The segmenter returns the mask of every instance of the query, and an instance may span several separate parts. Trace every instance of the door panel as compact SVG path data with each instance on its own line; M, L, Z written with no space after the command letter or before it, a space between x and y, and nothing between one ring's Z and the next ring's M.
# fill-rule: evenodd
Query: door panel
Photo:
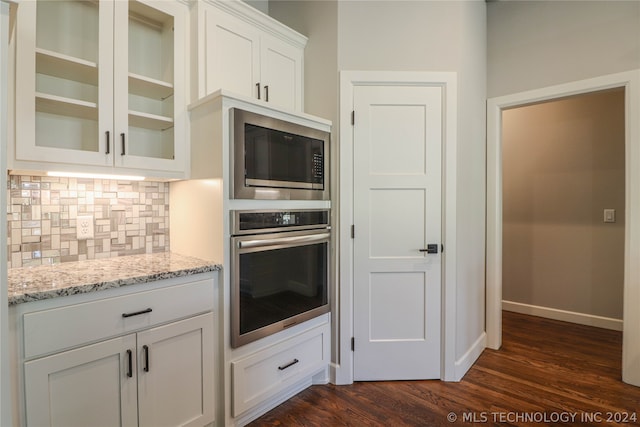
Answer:
M408 105L404 106L392 105L376 105L371 111L371 173L375 175L388 174L400 175L419 174L424 174L426 169L425 142L426 113L423 105ZM402 141L401 149L395 144L389 141Z
M27 424L31 426L58 426L62 427L83 426L137 426L137 406L135 356L130 367L127 355L127 350L135 352L136 339L134 334L125 336L41 358L25 363L25 387Z
M429 244L441 245L441 142L442 136L441 87L357 86L354 90L355 123L354 128L354 221L356 232L354 243L354 380L428 379L440 377L440 357L441 253L429 254L422 251Z
M285 43L281 42L277 39L266 36L262 38L261 55L261 80L264 85L268 86L268 102L272 104L287 108L301 110L302 108L301 102L302 98L301 93L297 93L298 89L302 87L302 82L295 81L302 75L302 59L300 50L296 49ZM266 99L266 93L262 94Z
M214 399L213 380L214 361L213 356L213 314L209 313L151 329L138 333L138 379L139 427L179 426L192 427L206 425L214 419L212 408Z
M421 259L425 257L417 250L423 247L425 239L425 189L370 189L370 227L369 234L371 238L369 247L370 251L370 257L379 259L390 258L408 258Z
M383 272L381 273L372 273L370 277L370 291L371 305L370 340L379 342L386 341L426 340L425 309L426 283L424 272ZM389 306L404 307L404 310L393 312L389 310Z
M205 10L207 39L207 65L206 93L210 94L219 89L224 88L238 94L253 98L257 95L256 83L260 82L259 67L260 40L258 34L250 25L228 18L223 14Z

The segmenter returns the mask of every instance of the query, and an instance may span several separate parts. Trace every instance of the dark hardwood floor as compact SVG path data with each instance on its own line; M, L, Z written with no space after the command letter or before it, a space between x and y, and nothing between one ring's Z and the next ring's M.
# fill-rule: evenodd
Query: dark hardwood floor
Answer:
M621 382L621 361L622 333L513 313L503 312L503 347L498 351L487 349L459 383L425 381L358 382L348 386L319 385L311 387L253 422L249 426L394 426L505 425L529 426L534 425L640 425L640 389Z

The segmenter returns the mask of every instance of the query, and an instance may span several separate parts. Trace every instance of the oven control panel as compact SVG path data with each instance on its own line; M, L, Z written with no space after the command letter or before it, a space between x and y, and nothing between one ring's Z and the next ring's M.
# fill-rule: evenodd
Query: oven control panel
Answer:
M234 235L243 234L257 233L275 230L290 229L298 229L319 228L328 227L330 223L330 213L328 209L322 209L318 210L281 210L259 211L232 211L232 229Z

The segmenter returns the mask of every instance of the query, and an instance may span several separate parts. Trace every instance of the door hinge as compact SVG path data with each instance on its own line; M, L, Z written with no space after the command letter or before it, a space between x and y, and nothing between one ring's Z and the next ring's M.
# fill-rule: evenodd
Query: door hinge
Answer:
M355 237L355 225L351 225L351 238L354 239Z
M351 351L354 351L355 349L355 339L353 336L351 339Z
M351 124L354 125L355 125L355 110L352 110L351 117Z

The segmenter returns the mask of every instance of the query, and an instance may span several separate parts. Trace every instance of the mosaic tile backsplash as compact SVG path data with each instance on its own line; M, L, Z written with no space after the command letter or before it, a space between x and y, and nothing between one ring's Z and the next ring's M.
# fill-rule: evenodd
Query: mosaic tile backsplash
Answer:
M9 176L7 197L8 257L8 267L12 268L93 259L169 251L169 184L164 182L130 181L29 176ZM93 215L94 239L77 240L76 220L79 215Z

